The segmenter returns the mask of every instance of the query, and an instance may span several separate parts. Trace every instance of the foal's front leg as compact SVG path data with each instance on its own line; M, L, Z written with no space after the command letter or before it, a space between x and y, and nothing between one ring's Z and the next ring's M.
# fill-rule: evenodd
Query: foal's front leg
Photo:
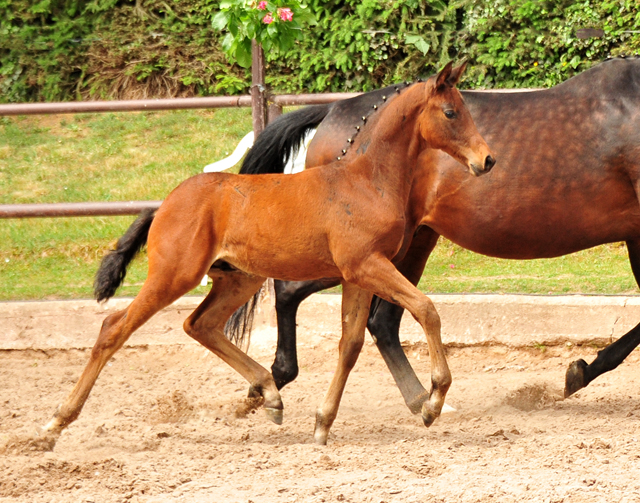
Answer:
M362 348L364 340L364 334L371 301L372 293L351 284L343 282L342 307L342 335L339 345L339 355L338 366L322 405L317 411L314 438L317 444L326 445L329 431L337 415L339 405L349 374L356 362Z
M381 255L371 255L358 265L357 269L349 271L348 278L362 288L371 291L379 297L407 309L420 324L426 334L431 363L431 380L432 386L429 399L422 404L422 417L426 426L430 426L440 414L444 404L445 396L451 384L451 374L446 360L444 348L441 339L441 326L439 316L431 300L423 294L395 268L391 261Z
M413 414L421 413L423 403L429 398L429 393L421 384L406 356L400 342L399 332L401 319L404 312L403 308L397 305L375 297L372 303L367 329L368 328L407 405ZM397 269L414 285L418 284L424 270L427 260L437 243L439 235L426 226L422 226L415 233L407 253L397 265Z

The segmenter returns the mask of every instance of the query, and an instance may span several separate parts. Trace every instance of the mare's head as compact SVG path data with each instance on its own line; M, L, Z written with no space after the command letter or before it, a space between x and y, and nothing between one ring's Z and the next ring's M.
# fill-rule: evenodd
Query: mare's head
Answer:
M489 172L496 162L487 144L477 130L469 112L456 85L460 79L466 66L466 62L454 69L450 61L436 76L429 79L425 85L426 103L425 108L420 118L420 133L426 141L429 148L441 149L469 168L470 172L476 176Z

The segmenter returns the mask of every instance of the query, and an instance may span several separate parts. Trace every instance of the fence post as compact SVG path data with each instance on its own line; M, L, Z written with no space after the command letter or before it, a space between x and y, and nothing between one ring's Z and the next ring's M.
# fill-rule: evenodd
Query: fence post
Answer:
M268 119L267 123L270 123L278 117L283 114L283 108L282 106L275 103L270 103L268 107Z
M266 126L267 116L266 117L267 107L266 100L267 94L265 80L265 60L262 46L254 39L252 42L252 84L251 88L252 106L252 111L254 138L258 136Z

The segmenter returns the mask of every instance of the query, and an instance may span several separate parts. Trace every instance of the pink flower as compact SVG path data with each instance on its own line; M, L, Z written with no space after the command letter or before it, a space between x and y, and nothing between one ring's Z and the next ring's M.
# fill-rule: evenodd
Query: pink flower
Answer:
M260 1L257 6L257 9L261 10L265 10L267 6L267 2L265 1Z
M271 24L274 20L274 19L271 13L268 13L263 17L262 22L265 24Z
M281 8L279 9L278 10L278 14L281 20L284 21L292 21L293 15L293 13L290 8Z

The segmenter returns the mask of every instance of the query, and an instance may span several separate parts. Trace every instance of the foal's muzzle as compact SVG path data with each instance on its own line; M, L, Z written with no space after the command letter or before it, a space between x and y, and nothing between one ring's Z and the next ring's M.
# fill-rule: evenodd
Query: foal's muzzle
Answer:
M472 172L475 176L479 176L488 173L495 166L496 161L491 155L487 155L484 161L484 165L480 165L475 163L471 163L470 166Z

